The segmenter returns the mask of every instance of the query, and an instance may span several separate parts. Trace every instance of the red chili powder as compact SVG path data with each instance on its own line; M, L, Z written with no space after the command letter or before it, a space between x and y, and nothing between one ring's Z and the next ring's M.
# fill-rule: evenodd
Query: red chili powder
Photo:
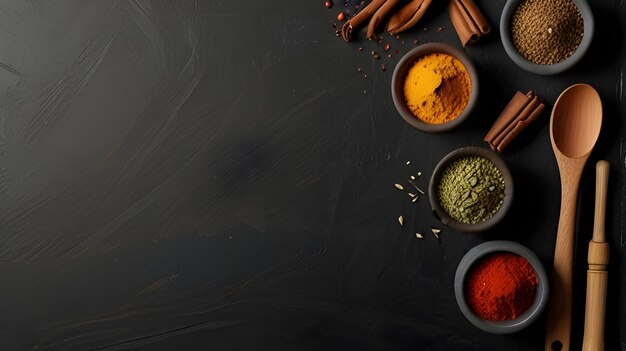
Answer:
M502 321L515 319L527 310L534 302L538 280L536 274L528 261L519 255L507 252L498 252L485 257L472 266L466 278L465 287L466 300L470 308L475 314L483 319L493 321Z

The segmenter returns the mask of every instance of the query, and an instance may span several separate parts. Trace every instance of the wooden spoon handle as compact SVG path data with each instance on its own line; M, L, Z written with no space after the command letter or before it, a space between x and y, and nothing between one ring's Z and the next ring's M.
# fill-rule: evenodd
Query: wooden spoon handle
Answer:
M562 186L561 205L555 250L553 274L551 284L551 291L545 347L545 351L570 351L570 345L572 290L573 251L576 210L579 176L562 178Z
M609 164L605 161L599 161L596 166L596 193L595 208L594 229L593 238L589 245L588 258L589 268L587 274L587 293L585 313L585 320L583 344L582 351L604 351L604 338L606 295L608 278L608 272L605 270L609 260L609 246L605 239L604 225L605 219L607 189L608 183Z

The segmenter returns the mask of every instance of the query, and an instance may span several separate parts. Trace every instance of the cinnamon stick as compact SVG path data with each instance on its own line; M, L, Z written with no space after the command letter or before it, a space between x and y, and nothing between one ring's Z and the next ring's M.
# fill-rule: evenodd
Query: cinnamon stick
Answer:
M452 0L449 6L449 14L453 25L461 42L464 47L470 44L474 44L483 36L489 33L492 30L490 26L480 10L473 0Z
M376 30L381 22L385 18L394 10L397 5L404 0L388 0L375 12L370 20L367 31L367 38L370 39L375 38L376 34Z
M533 90L525 94L518 91L504 109L487 134L484 139L494 151L500 152L531 123L535 120L543 110L545 105Z
M374 0L353 17L344 23L341 28L341 32L343 39L347 42L350 40L353 29L357 28L362 24L369 20L377 11L387 0Z
M423 16L426 10L433 0L412 0L402 7L394 14L390 18L387 24L386 30L391 34L394 35L413 27Z

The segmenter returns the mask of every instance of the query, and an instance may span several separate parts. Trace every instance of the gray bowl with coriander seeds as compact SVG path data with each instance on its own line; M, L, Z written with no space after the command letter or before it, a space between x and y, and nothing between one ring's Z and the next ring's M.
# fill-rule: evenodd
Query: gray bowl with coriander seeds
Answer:
M502 220L510 208L512 203L514 190L512 176L504 160L495 152L489 149L481 147L464 147L453 151L444 157L436 166L429 183L429 199L432 209L433 215L445 225L456 231L469 233L480 232L490 229Z
M500 21L500 31L502 43L507 54L515 64L528 72L545 75L550 75L560 73L572 67L580 61L590 47L594 31L594 21L593 14L586 0L508 0L503 10Z

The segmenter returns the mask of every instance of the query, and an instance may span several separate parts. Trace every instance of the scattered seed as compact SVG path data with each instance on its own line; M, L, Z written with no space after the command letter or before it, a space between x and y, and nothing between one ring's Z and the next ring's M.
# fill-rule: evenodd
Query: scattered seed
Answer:
M417 200L418 200L419 196L417 196L415 197L411 200L414 204Z
M420 42L419 41L418 39L414 39L413 42L414 45L416 45Z
M363 93L366 94L368 92L365 90L363 90Z
M396 39L400 39L400 36L398 35L396 35Z
M388 58L390 58L394 55L390 54L389 53Z
M436 30L439 32L441 32L445 30L445 26L441 26L443 27L440 27Z
M404 44L405 43L403 39L401 42L401 44Z
M421 239L423 239L423 235L419 233L415 233L416 238Z
M359 4L355 4L354 8L355 6L355 10L357 10L358 11L360 7L360 5Z
M389 51L390 47L390 45L391 44L387 43L384 45L384 50L387 51Z
M367 78L367 74L364 74L364 78Z
M345 14L343 12L339 12L337 16L337 20L339 21L343 21L345 18Z
M418 177L421 176L421 172L418 172L417 175Z
M395 186L396 188L400 190L404 190L404 187L400 184L396 183Z
M337 29L337 24L336 23L331 21L332 27L335 29Z
M376 55L376 51L374 49L371 53L372 56Z
M327 0L326 2L325 0L325 4L326 8L330 8L329 9L333 7L333 2L331 0Z
M403 216L401 214L398 218L398 221L401 226L403 226L404 220Z
M363 50L363 47L359 47L358 50L360 52L364 51Z
M432 228L432 232L434 236L438 239L439 239L439 234L441 231L440 229L436 228Z
M374 57L375 59L379 59L381 57L377 54L375 54Z
M386 66L383 64L381 64L381 68L383 72L386 71Z
M357 68L357 72L361 73L362 71L362 69L361 68Z
M413 180L417 179L416 178L416 177L412 175L412 176L409 177Z
M337 37L340 37L341 35L340 29L339 31L338 29L335 33Z
M412 198L417 196L417 194L413 193L408 193L409 196L412 197Z
M410 165L411 161L410 160L406 162L406 165Z
M429 30L428 27L424 27L423 30L425 32L427 32Z
M408 182L420 193L420 194L425 195L425 193L411 181Z

